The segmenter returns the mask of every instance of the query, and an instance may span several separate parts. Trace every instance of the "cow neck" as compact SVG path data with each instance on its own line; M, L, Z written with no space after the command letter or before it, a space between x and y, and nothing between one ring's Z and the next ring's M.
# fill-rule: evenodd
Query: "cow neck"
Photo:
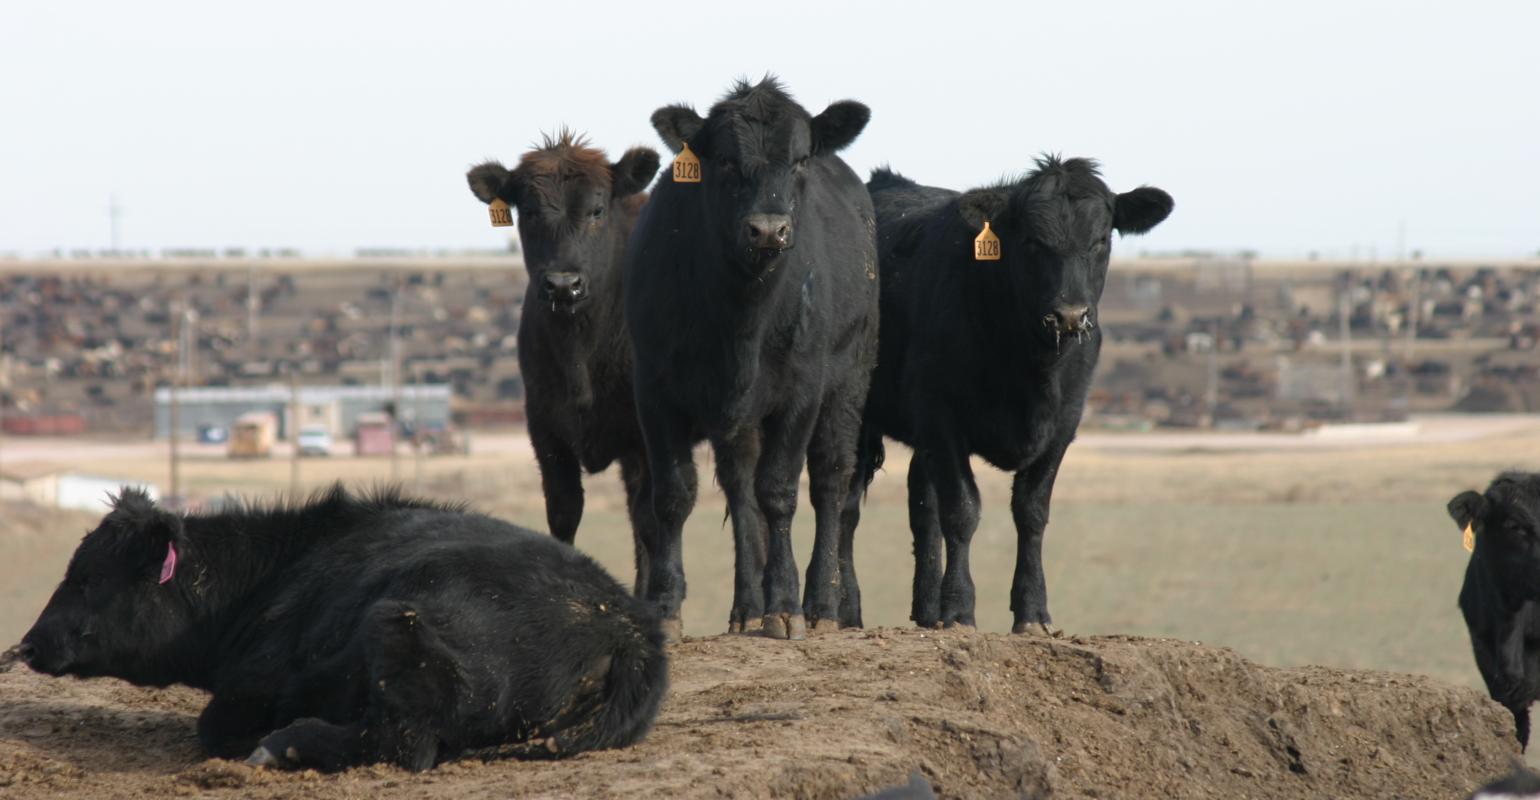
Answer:
M268 604L257 599L280 573L306 550L327 535L323 531L348 527L335 518L329 525L318 519L308 525L306 517L319 517L326 512L335 513L334 500L320 505L308 504L300 508L284 508L187 517L184 522L188 558L174 580L188 582L186 590L194 599L195 621L188 637L199 654L181 653L175 660L190 674L180 681L201 688L200 677L211 675L218 665L198 662L218 652L210 643L226 640L228 635L262 623L258 620Z

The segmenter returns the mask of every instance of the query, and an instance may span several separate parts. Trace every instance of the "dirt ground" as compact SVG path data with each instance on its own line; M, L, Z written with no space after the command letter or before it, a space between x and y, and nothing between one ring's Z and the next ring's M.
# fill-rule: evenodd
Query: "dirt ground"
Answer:
M881 629L830 635L792 644L739 636L688 639L673 650L673 688L652 736L632 749L588 754L563 762L461 761L418 775L376 766L334 775L276 773L200 757L193 739L194 718L205 697L192 689L142 690L114 681L48 680L20 668L0 677L0 793L7 797L160 797L339 798L664 797L845 798L903 781L918 768L944 797L1114 798L1193 797L1240 798L1457 797L1505 769L1516 751L1507 714L1475 692L1417 676L1311 668L1281 670L1256 666L1231 651L1182 641L1126 637L1046 638Z
M972 546L981 634L927 633L905 628L911 563L903 491L907 453L895 446L865 508L857 556L869 629L790 643L724 636L732 554L720 494L705 482L685 537L690 592L683 618L689 639L674 651L673 692L653 736L637 748L558 763L456 763L420 777L374 767L336 776L270 774L199 758L191 727L204 698L189 689L141 690L111 681L48 680L19 669L0 675L0 797L373 797L638 796L850 797L922 770L945 796L1157 797L1454 797L1509 768L1511 719L1483 696L1455 601L1466 557L1442 504L1461 489L1483 487L1501 468L1540 468L1540 417L1468 425L1457 419L1432 420L1415 436L1341 443L1174 437L1166 441L1093 434L1071 448L1058 484L1045 555L1055 621L1071 634L1060 641L1009 636L1005 597L1014 550L1006 475L978 467L985 516ZM93 515L0 506L0 646L15 641L36 616ZM543 529L543 505L527 446L508 438L482 441L472 456L399 463L398 479L433 496L467 499L483 510ZM632 548L616 475L588 478L588 507L577 543L626 581ZM199 491L265 494L288 486L288 464L239 462L194 452L188 459L188 483ZM109 443L84 449L87 471L164 482L164 465L137 445L123 455ZM302 463L302 486L386 481L389 461L336 458ZM796 520L796 550L805 562L812 515L804 503Z

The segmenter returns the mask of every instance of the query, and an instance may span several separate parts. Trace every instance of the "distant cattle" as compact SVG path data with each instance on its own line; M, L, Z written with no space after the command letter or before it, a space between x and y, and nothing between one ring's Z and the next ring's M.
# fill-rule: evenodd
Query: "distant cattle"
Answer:
M1476 664L1493 699L1507 708L1514 716L1518 741L1526 749L1530 733L1529 707L1540 695L1540 592L1540 473L1509 472L1499 475L1483 493L1464 491L1449 501L1448 512L1460 528L1474 537L1474 550L1469 560L1458 602L1468 628Z
M626 312L633 343L637 405L653 479L653 497L659 525L647 593L676 630L685 586L680 550L680 530L695 502L691 446L704 439L711 441L731 514L737 557L730 630L762 629L773 638L801 638L808 622L825 628L859 620L858 599L840 590L853 584L853 573L841 574L839 517L854 467L855 438L877 347L877 279L871 202L859 179L836 154L856 138L870 118L867 107L852 101L835 102L813 117L771 77L756 83L740 82L703 117L687 106L661 107L651 119L664 142L677 154L687 145L700 164L679 175L699 182L661 181L637 225L627 259ZM811 501L818 519L805 603L800 603L790 530L804 459L809 464Z
M474 194L486 204L500 199L518 211L518 229L530 281L517 336L518 359L525 384L528 430L541 472L550 532L563 542L572 543L583 514L582 472L597 473L619 459L636 541L637 592L647 585L644 539L653 519L643 443L634 408L631 352L622 311L623 259L627 241L660 161L655 150L634 147L614 163L580 137L565 131L522 156L519 166L511 171L494 161L475 166L466 176Z
M35 670L52 675L111 676L149 687L181 683L212 693L196 725L200 743L214 756L285 768L339 769L359 763L388 762L418 771L471 749L514 744L513 752L546 757L631 744L646 735L666 691L667 665L658 617L588 558L550 537L455 508L406 499L387 492L360 499L338 487L303 504L181 516L159 509L142 493L128 489L77 549L58 588L16 652Z
M911 617L919 626L974 626L975 596L967 558L982 506L969 458L974 454L1015 475L1011 506L1018 537L1018 551L1010 600L1016 633L1051 623L1040 553L1054 478L1079 423L1101 344L1096 308L1104 287L1113 233L1144 233L1165 219L1173 205L1169 194L1149 186L1118 195L1105 187L1094 161L1045 157L1023 178L963 193L920 185L887 169L877 170L868 185L877 211L882 288L880 351L861 433L861 472L851 494L861 494L882 457L883 435L914 447L908 478L910 519L916 559ZM852 501L847 526L859 518Z

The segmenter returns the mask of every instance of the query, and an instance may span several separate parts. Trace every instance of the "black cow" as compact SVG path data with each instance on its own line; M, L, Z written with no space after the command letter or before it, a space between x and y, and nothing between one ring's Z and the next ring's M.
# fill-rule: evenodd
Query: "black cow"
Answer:
M1530 731L1529 707L1540 695L1540 620L1540 473L1509 472L1499 475L1483 494L1465 490L1449 502L1447 511L1461 529L1469 528L1475 539L1458 602L1468 628L1475 660L1492 698L1510 710L1515 720L1517 737L1522 749L1527 747Z
M853 485L847 525L857 521L856 500L881 460L884 434L915 449L908 477L910 517L916 560L911 617L919 626L974 626L974 589L968 566L969 543L979 521L980 500L969 459L972 454L1014 474L1012 510L1018 535L1018 551L1011 597L1015 633L1049 625L1041 548L1055 474L1079 422L1101 343L1095 308L1104 288L1112 233L1143 233L1163 220L1173 207L1170 196L1148 186L1117 195L1104 185L1092 160L1044 157L1034 171L1016 180L963 193L923 186L884 168L876 171L868 185L876 207L882 283L882 338L861 436L861 472ZM998 261L975 261L975 239L987 222L1000 241Z
M181 683L213 693L197 724L200 742L210 755L287 768L335 769L381 760L419 771L470 749L524 742L513 752L546 757L627 745L646 735L667 689L667 664L658 617L587 557L553 538L455 508L402 498L390 491L359 499L337 487L301 505L243 509L183 517L158 509L142 492L125 490L103 522L80 543L62 582L17 652L35 670L52 675L111 676L149 687Z
M826 628L859 619L858 599L840 591L854 583L852 571L841 575L839 514L854 470L855 440L876 349L878 297L871 202L859 179L835 154L860 134L870 116L864 104L841 100L813 117L769 77L755 84L741 81L703 117L687 106L667 106L653 113L652 123L668 147L678 153L686 143L701 161L701 183L661 181L637 225L627 257L626 311L634 348L637 407L650 463L658 525L647 594L675 628L686 589L680 553L680 530L696 499L691 470L692 445L705 438L712 443L733 526L737 554L730 630L750 630L760 624L772 638L802 638L808 621ZM804 604L799 605L796 566L790 545L790 529L804 459L808 461L817 530Z
M557 138L546 137L541 147L525 154L512 172L495 161L472 168L466 177L475 196L488 204L499 198L518 211L518 229L530 281L517 336L520 368L525 384L528 428L541 473L550 530L562 542L573 543L583 512L582 472L597 473L619 459L636 541L637 592L647 584L644 540L652 520L643 443L634 408L630 348L621 307L625 245L647 196L643 192L658 170L659 156L649 148L632 148L615 164L580 137L564 130Z

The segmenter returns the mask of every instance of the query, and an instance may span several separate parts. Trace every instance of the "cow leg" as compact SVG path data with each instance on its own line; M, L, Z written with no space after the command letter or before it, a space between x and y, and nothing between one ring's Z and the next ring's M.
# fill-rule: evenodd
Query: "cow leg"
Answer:
M294 770L313 769L324 771L338 771L366 762L368 731L362 721L340 726L317 718L304 718L266 736L245 761L252 766Z
M545 436L535 437L532 430L532 443L535 448L546 504L547 519L551 534L560 541L572 544L583 514L584 496L580 463L575 453L564 444L550 441Z
M811 501L815 515L815 540L807 571L803 611L807 621L816 632L838 630L842 620L841 608L845 600L843 581L847 570L854 581L853 561L842 557L844 508L855 471L857 436L860 430L860 396L853 405L848 397L836 396L825 403L818 416L807 453Z
M648 585L645 597L657 607L668 642L677 642L682 635L681 610L686 591L682 559L682 527L696 501L697 481L688 429L664 409L650 409L644 406L638 409L647 451L647 471L652 487L652 507L655 522L654 535L648 543Z
M765 609L763 578L766 560L765 522L754 495L754 473L761 451L758 431L751 431L714 445L718 480L727 498L734 539L734 593L729 622L729 633L755 632L762 628Z
M656 521L651 504L651 483L648 477L643 454L630 454L620 460L622 479L627 498L627 508L633 534L635 573L634 595L644 598L648 582L648 543L656 534Z
M1014 475L1011 506L1018 539L1017 557L1010 598L1010 606L1014 616L1013 633L1024 633L1034 630L1053 633L1047 602L1046 581L1042 561L1042 543L1049 517L1051 492L1068 443L1055 445L1046 453Z
M868 487L884 458L884 450L881 435L863 424L858 440L855 472L852 476L841 513L841 535L839 545L840 591L839 621L842 628L863 628L860 591L854 567L853 546L855 533L860 521L861 505Z
M767 558L763 581L766 607L763 630L767 637L782 639L805 639L806 623L800 603L799 579L791 543L791 527L798 495L800 478L813 428L814 417L811 410L773 417L764 424L761 457L755 473L756 496L766 521Z
M273 682L267 677L246 675L230 682L235 688L218 688L197 720L197 734L201 745L206 753L213 757L231 759L242 758L249 754L264 734L272 729L272 709L276 703L276 695L267 690Z
M946 562L940 589L940 623L945 627L975 627L975 592L969 565L969 548L980 518L980 498L966 453L920 451L927 474L935 490L938 514L946 551Z
M908 491L909 518L913 542L915 562L911 612L911 620L924 629L938 627L940 618L940 596L942 577L942 536L935 491L927 473L923 460L916 451L911 460L907 479Z
M1521 747L1521 752L1526 752L1530 734L1530 712L1529 707L1527 703L1523 705L1509 708L1515 719L1517 737Z

